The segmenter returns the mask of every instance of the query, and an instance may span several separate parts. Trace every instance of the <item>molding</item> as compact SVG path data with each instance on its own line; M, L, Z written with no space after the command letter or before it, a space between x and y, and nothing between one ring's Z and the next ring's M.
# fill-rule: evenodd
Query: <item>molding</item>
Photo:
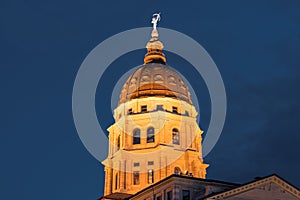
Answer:
M300 199L300 193L299 189L296 188L288 183L277 176L276 175L272 175L272 176L264 178L260 180L255 181L230 190L219 194L204 198L205 199L209 200L210 199L220 199L225 198L250 190L269 183L274 183L284 190L287 191L296 197Z

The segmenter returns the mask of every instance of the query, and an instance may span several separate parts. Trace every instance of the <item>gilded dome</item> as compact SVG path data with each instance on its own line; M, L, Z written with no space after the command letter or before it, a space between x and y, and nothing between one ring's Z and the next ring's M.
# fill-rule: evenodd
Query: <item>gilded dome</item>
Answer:
M144 59L144 64L140 67L128 78L123 87L120 97L119 105L133 99L135 99L155 96L160 97L169 97L185 101L190 104L192 104L189 91L187 86L182 78L175 70L170 67L166 65L166 60L165 56L162 51L164 46L162 42L158 39L159 34L155 26L151 33L151 37L150 41L146 44L147 52Z
M191 104L192 102L190 97L190 93L187 86L182 78L175 70L170 67L166 65L161 63L152 62L143 65L136 70L127 80L124 85L122 91L120 95L119 105L133 99L155 96L162 97L169 97L177 99L183 100Z

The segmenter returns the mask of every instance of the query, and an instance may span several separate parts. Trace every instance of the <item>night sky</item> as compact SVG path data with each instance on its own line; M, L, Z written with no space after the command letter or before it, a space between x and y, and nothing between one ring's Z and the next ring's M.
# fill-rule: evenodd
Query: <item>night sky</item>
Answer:
M155 12L161 12L162 21L157 26L177 30L193 38L205 48L217 65L221 74L226 88L228 104L227 116L224 129L218 143L204 161L210 165L207 171L207 178L240 183L251 181L256 177L261 177L276 173L296 186L300 187L300 161L299 157L300 147L300 104L299 86L300 82L300 1L295 0L213 1L149 1L43 0L1 0L0 5L0 56L1 70L0 77L1 98L0 155L1 159L0 172L0 199L52 199L87 199L94 200L103 194L104 171L102 165L88 153L78 137L72 115L72 90L77 71L84 59L93 48L110 36L129 29L150 26L151 15ZM136 66L142 64L146 50L138 50L122 56L109 66L99 84L96 97L96 108L100 124L105 129L113 123L110 107L112 89L123 73ZM185 76L192 85L198 97L200 109L200 126L205 131L209 125L210 115L210 101L207 89L200 75L196 73L187 61L169 52L165 52L168 64Z

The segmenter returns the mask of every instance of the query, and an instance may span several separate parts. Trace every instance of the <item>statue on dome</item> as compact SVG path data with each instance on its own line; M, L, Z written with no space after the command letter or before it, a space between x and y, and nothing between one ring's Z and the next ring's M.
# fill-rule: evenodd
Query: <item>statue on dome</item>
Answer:
M151 22L153 25L153 29L156 30L158 21L160 21L160 13L157 13L153 14L152 22Z

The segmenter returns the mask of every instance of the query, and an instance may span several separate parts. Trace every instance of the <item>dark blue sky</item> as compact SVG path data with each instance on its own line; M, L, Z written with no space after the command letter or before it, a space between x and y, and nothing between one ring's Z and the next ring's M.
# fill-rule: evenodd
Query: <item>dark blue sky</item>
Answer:
M0 154L1 158L0 173L0 199L94 199L102 195L103 189L103 166L89 154L80 141L73 122L71 105L72 89L76 73L85 57L98 44L110 36L125 30L140 27L149 26L152 13L159 11L163 14L160 26L180 31L192 37L204 47L215 61L222 75L228 97L228 109L226 122L222 135L215 148L204 160L211 165L208 171L208 178L236 182L247 182L258 176L265 176L275 172L300 188L300 161L299 157L300 143L300 97L299 92L300 78L300 1L295 0L213 1L149 1L43 0L1 0L0 5L0 56L1 70L0 77L1 99ZM135 51L121 57L111 65L100 82L96 99L99 121L104 128L113 123L109 107L112 86L124 72L142 63L145 51ZM199 100L201 117L200 125L205 131L208 126L210 113L209 97L201 76L195 74L191 66L184 60L175 55L166 52L168 63L187 77L196 91ZM104 90L103 82L107 86Z

